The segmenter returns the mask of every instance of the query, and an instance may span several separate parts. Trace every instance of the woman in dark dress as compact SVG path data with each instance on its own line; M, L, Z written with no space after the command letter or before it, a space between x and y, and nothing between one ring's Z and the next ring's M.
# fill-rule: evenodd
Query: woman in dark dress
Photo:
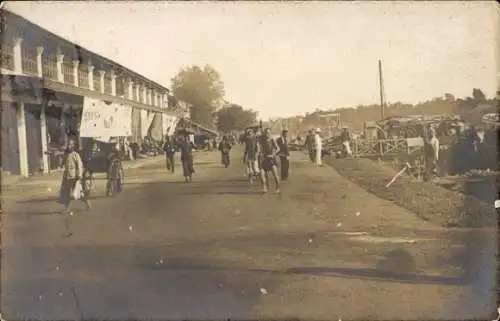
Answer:
M181 154L181 159L183 171L183 175L186 183L192 180L192 176L195 172L193 162L193 151L194 145L189 139L187 135L180 135L178 144Z
M124 177L123 173L122 158L123 154L119 145L117 144L113 150L108 157L107 187L107 196L114 196L118 193L123 192L123 177Z
M225 167L226 169L230 164L230 151L232 146L227 136L223 136L222 140L219 145L219 150L221 153L221 162Z

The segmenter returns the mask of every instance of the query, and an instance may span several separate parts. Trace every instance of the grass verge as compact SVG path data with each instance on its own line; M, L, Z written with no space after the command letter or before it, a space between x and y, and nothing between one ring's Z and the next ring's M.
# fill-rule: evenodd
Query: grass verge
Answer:
M445 227L497 227L497 215L493 206L473 197L451 191L431 183L412 181L401 177L389 187L384 187L397 172L392 168L380 165L368 159L351 158L339 159L330 156L324 161L336 170L343 176L380 198L392 201L404 208L414 213L423 220L430 221Z

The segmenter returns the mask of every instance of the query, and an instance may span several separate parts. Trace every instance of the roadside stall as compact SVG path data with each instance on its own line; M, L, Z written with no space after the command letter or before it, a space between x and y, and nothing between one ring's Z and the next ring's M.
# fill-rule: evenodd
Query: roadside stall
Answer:
M123 148L125 138L131 136L132 114L132 107L123 104L111 103L86 97L84 99L82 118L80 125L80 138L87 138L87 146L83 152L84 156L82 159L84 163L84 177L90 181L92 187L95 173L107 173L109 165L109 157L115 152L121 152L121 157L125 153ZM121 146L120 151L115 151L116 145Z

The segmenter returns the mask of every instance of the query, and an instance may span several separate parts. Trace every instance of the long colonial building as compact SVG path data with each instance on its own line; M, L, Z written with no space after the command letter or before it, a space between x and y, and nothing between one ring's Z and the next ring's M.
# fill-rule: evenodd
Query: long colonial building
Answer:
M26 176L38 172L48 172L51 167L50 150L64 147L70 136L78 137L83 107L85 99L125 106L132 109L129 140L138 142L146 136L161 139L166 131L165 120L170 117L184 117L186 111L182 104L169 104L169 90L160 84L120 64L60 37L14 13L2 9L1 37L2 41L0 56L2 80L1 112L2 118L2 171Z

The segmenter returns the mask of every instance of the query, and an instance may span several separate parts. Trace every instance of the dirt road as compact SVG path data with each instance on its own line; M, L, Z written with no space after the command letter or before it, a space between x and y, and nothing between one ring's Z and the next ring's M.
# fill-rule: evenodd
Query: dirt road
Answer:
M127 170L126 192L115 198L105 198L102 181L96 191L93 212L76 212L74 216L65 217L58 214L60 208L49 195L28 199L28 195L13 192L5 199L2 235L2 310L4 319L97 319L154 318L215 319L219 318L252 319L302 318L307 319L462 319L490 317L495 305L492 278L495 264L490 259L495 243L495 231L445 230L422 220L394 204L376 197L343 178L330 167L314 168L301 153L293 154L290 180L283 184L281 194L261 194L259 185L251 186L244 179L238 146L233 152L233 162L227 170L220 165L217 152L199 154L194 181L185 185L179 173L172 175L165 171L162 160L145 167Z

